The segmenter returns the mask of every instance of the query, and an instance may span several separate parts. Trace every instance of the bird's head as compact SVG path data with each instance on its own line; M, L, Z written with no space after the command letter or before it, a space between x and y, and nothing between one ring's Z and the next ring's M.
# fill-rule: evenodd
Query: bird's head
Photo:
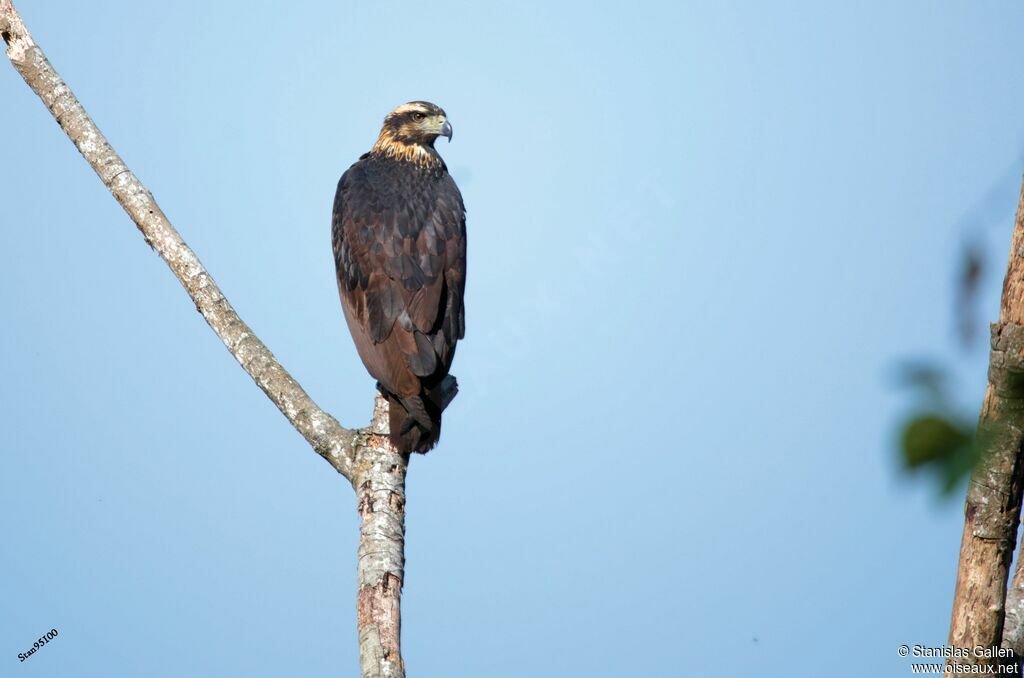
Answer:
M451 140L452 134L452 126L448 121L444 110L432 103L421 101L414 101L399 106L386 116L378 139L372 150L394 158L424 163L441 162L434 148L434 143L439 136L444 136Z

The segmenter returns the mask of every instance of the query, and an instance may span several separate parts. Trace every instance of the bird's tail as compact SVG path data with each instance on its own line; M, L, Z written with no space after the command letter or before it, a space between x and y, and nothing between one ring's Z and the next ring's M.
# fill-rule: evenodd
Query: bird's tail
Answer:
M436 445L440 436L442 412L456 395L458 390L457 381L453 375L446 375L440 382L430 388L426 388L417 396L399 396L385 391L389 404L390 437L393 445L402 453L418 452L425 453Z

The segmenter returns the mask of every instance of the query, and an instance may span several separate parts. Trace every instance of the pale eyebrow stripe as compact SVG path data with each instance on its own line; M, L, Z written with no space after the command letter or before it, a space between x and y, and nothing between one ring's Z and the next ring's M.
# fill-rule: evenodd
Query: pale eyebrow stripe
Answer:
M400 106L396 108L393 112L395 114L400 114L415 111L425 113L429 113L423 105L419 104L408 103Z

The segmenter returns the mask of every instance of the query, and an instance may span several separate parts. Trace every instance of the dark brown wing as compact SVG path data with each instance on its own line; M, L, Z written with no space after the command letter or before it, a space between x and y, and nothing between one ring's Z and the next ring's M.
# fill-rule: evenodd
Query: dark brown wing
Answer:
M447 172L428 173L400 162L365 156L343 175L335 198L332 235L339 289L346 318L364 366L388 391L401 396L417 396L439 382L448 373L458 339L464 335L465 241L465 214L459 191Z

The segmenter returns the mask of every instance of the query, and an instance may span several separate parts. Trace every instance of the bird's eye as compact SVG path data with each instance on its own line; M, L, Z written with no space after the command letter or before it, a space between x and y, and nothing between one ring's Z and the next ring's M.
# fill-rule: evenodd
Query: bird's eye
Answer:
M414 112L413 115L414 120L419 121L420 121L424 120L426 116L424 113L420 112Z

